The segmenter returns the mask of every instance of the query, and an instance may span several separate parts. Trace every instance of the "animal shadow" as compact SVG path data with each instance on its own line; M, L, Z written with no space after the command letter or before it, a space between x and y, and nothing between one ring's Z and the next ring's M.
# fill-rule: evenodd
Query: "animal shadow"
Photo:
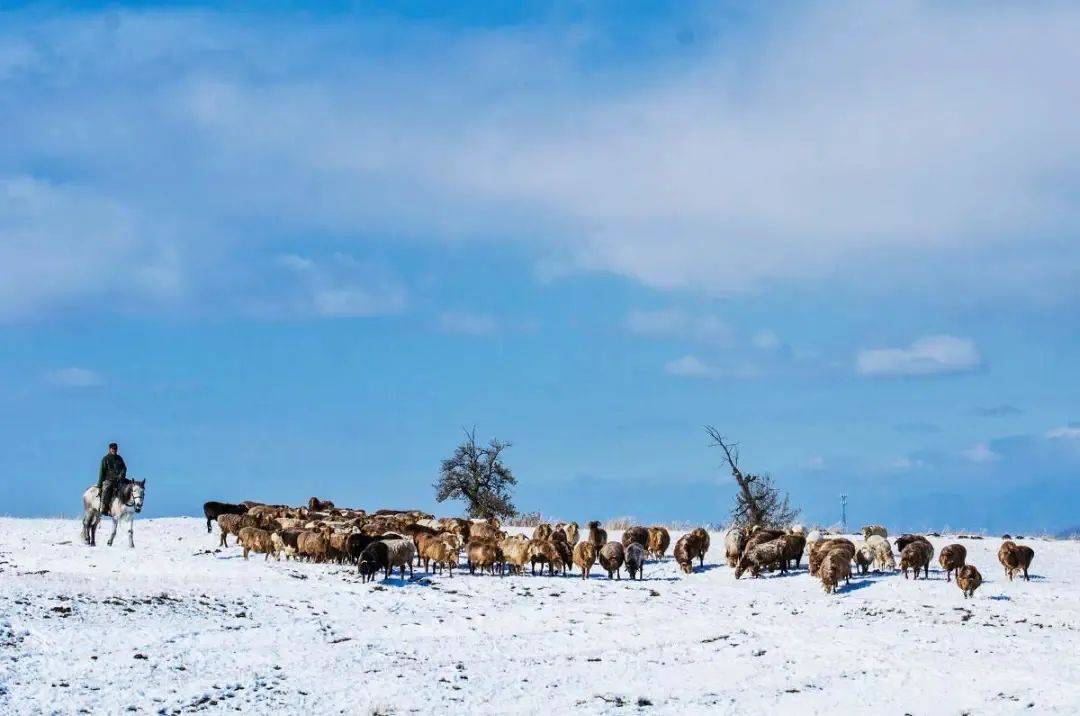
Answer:
M860 580L849 582L842 587L838 587L837 591L844 594L852 592L872 586L873 582L870 580L860 579Z

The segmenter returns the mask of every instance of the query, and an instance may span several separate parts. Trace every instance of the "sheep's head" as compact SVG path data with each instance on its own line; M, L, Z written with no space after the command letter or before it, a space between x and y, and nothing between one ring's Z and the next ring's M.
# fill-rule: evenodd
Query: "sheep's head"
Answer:
M681 571L687 574L691 574L693 570L693 565L691 561L683 562L679 564Z

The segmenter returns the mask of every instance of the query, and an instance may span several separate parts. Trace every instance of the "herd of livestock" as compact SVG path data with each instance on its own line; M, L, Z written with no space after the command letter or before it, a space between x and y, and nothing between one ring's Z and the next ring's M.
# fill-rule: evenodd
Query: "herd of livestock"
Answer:
M633 526L623 531L620 541L610 541L599 521L589 522L584 533L575 521L536 525L531 537L505 532L497 519L440 518L418 511L380 510L373 512L335 507L333 503L313 497L305 507L295 507L247 502L238 504L207 502L204 507L208 533L215 522L220 528L220 546L227 546L227 537L233 534L246 559L251 552L287 559L354 564L365 582L381 573L388 579L394 570L413 575L414 563L434 572L448 571L451 577L464 551L468 572L498 574L531 572L567 574L576 566L585 580L597 562L609 578L619 579L624 568L631 579L643 579L646 559L663 559L671 543L669 531L661 526ZM885 528L875 524L863 527L863 539L857 542L819 530L806 531L800 524L783 529L761 527L731 528L724 533L725 559L737 579L747 572L756 577L765 572L799 567L806 553L811 575L819 578L826 593L834 593L841 582L849 582L853 568L865 575L869 570L896 571L897 563ZM971 597L983 580L976 566L966 563L966 547L950 543L937 556L949 582L954 576L965 597ZM935 549L923 535L905 534L895 540L902 574L927 577ZM695 560L702 567L711 542L708 531L698 527L677 539L672 554L682 572L692 574ZM1035 551L1006 539L997 554L1009 580L1021 572L1025 580Z

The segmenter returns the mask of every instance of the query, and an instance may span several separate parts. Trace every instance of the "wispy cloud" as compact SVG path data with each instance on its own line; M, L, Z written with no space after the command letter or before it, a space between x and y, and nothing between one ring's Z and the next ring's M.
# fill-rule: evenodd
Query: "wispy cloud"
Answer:
M962 452L963 457L967 460L973 463L980 464L995 462L1001 459L1001 455L993 450L987 442L978 442Z
M1002 417L1013 416L1023 414L1024 411L1020 408L1010 404L997 404L999 405L981 406L977 406L974 410L975 414L982 417Z
M934 423L923 421L909 421L896 424L893 426L894 430L902 433L917 434L933 434L941 432L941 427Z
M922 376L964 373L978 368L982 361L980 354L972 341L947 335L921 337L905 348L879 348L862 350L857 354L856 367L859 374L874 377Z
M687 355L682 357L668 362L664 368L665 372L671 375L682 377L699 378L713 378L718 377L718 371L714 368L707 365L697 357L692 355Z
M1052 429L1046 433L1046 437L1053 440L1080 440L1080 426L1072 425Z
M407 305L407 292L397 279L386 269L376 263L359 260L349 255L337 253L320 260L293 254L278 255L275 262L284 274L271 284L263 295L248 304L252 313L266 317L313 317L332 318L369 317L401 313Z
M67 367L48 371L43 375L46 382L60 387L76 389L95 388L105 385L105 378L97 372L89 369L77 367Z
M494 333L499 329L499 322L491 315L473 313L465 311L449 311L441 314L438 320L440 330L449 333L457 333L476 336L486 335Z
M756 366L746 363L742 363L734 365L722 365L709 363L691 354L670 361L664 365L664 372L670 375L687 378L744 380L755 379L762 377L762 372Z
M731 329L721 318L709 315L696 315L677 309L658 309L654 310L634 310L628 313L624 321L625 328L632 333L651 338L679 338L718 343L727 342L731 337Z
M752 339L753 345L759 349L765 351L774 351L782 347L783 343L778 335L774 331L767 329L756 332Z

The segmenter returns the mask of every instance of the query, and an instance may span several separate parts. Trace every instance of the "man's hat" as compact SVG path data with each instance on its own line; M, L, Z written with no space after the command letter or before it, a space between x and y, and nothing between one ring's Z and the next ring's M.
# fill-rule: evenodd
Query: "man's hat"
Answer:
M108 446L109 449L118 449L118 446L116 442L110 442Z

